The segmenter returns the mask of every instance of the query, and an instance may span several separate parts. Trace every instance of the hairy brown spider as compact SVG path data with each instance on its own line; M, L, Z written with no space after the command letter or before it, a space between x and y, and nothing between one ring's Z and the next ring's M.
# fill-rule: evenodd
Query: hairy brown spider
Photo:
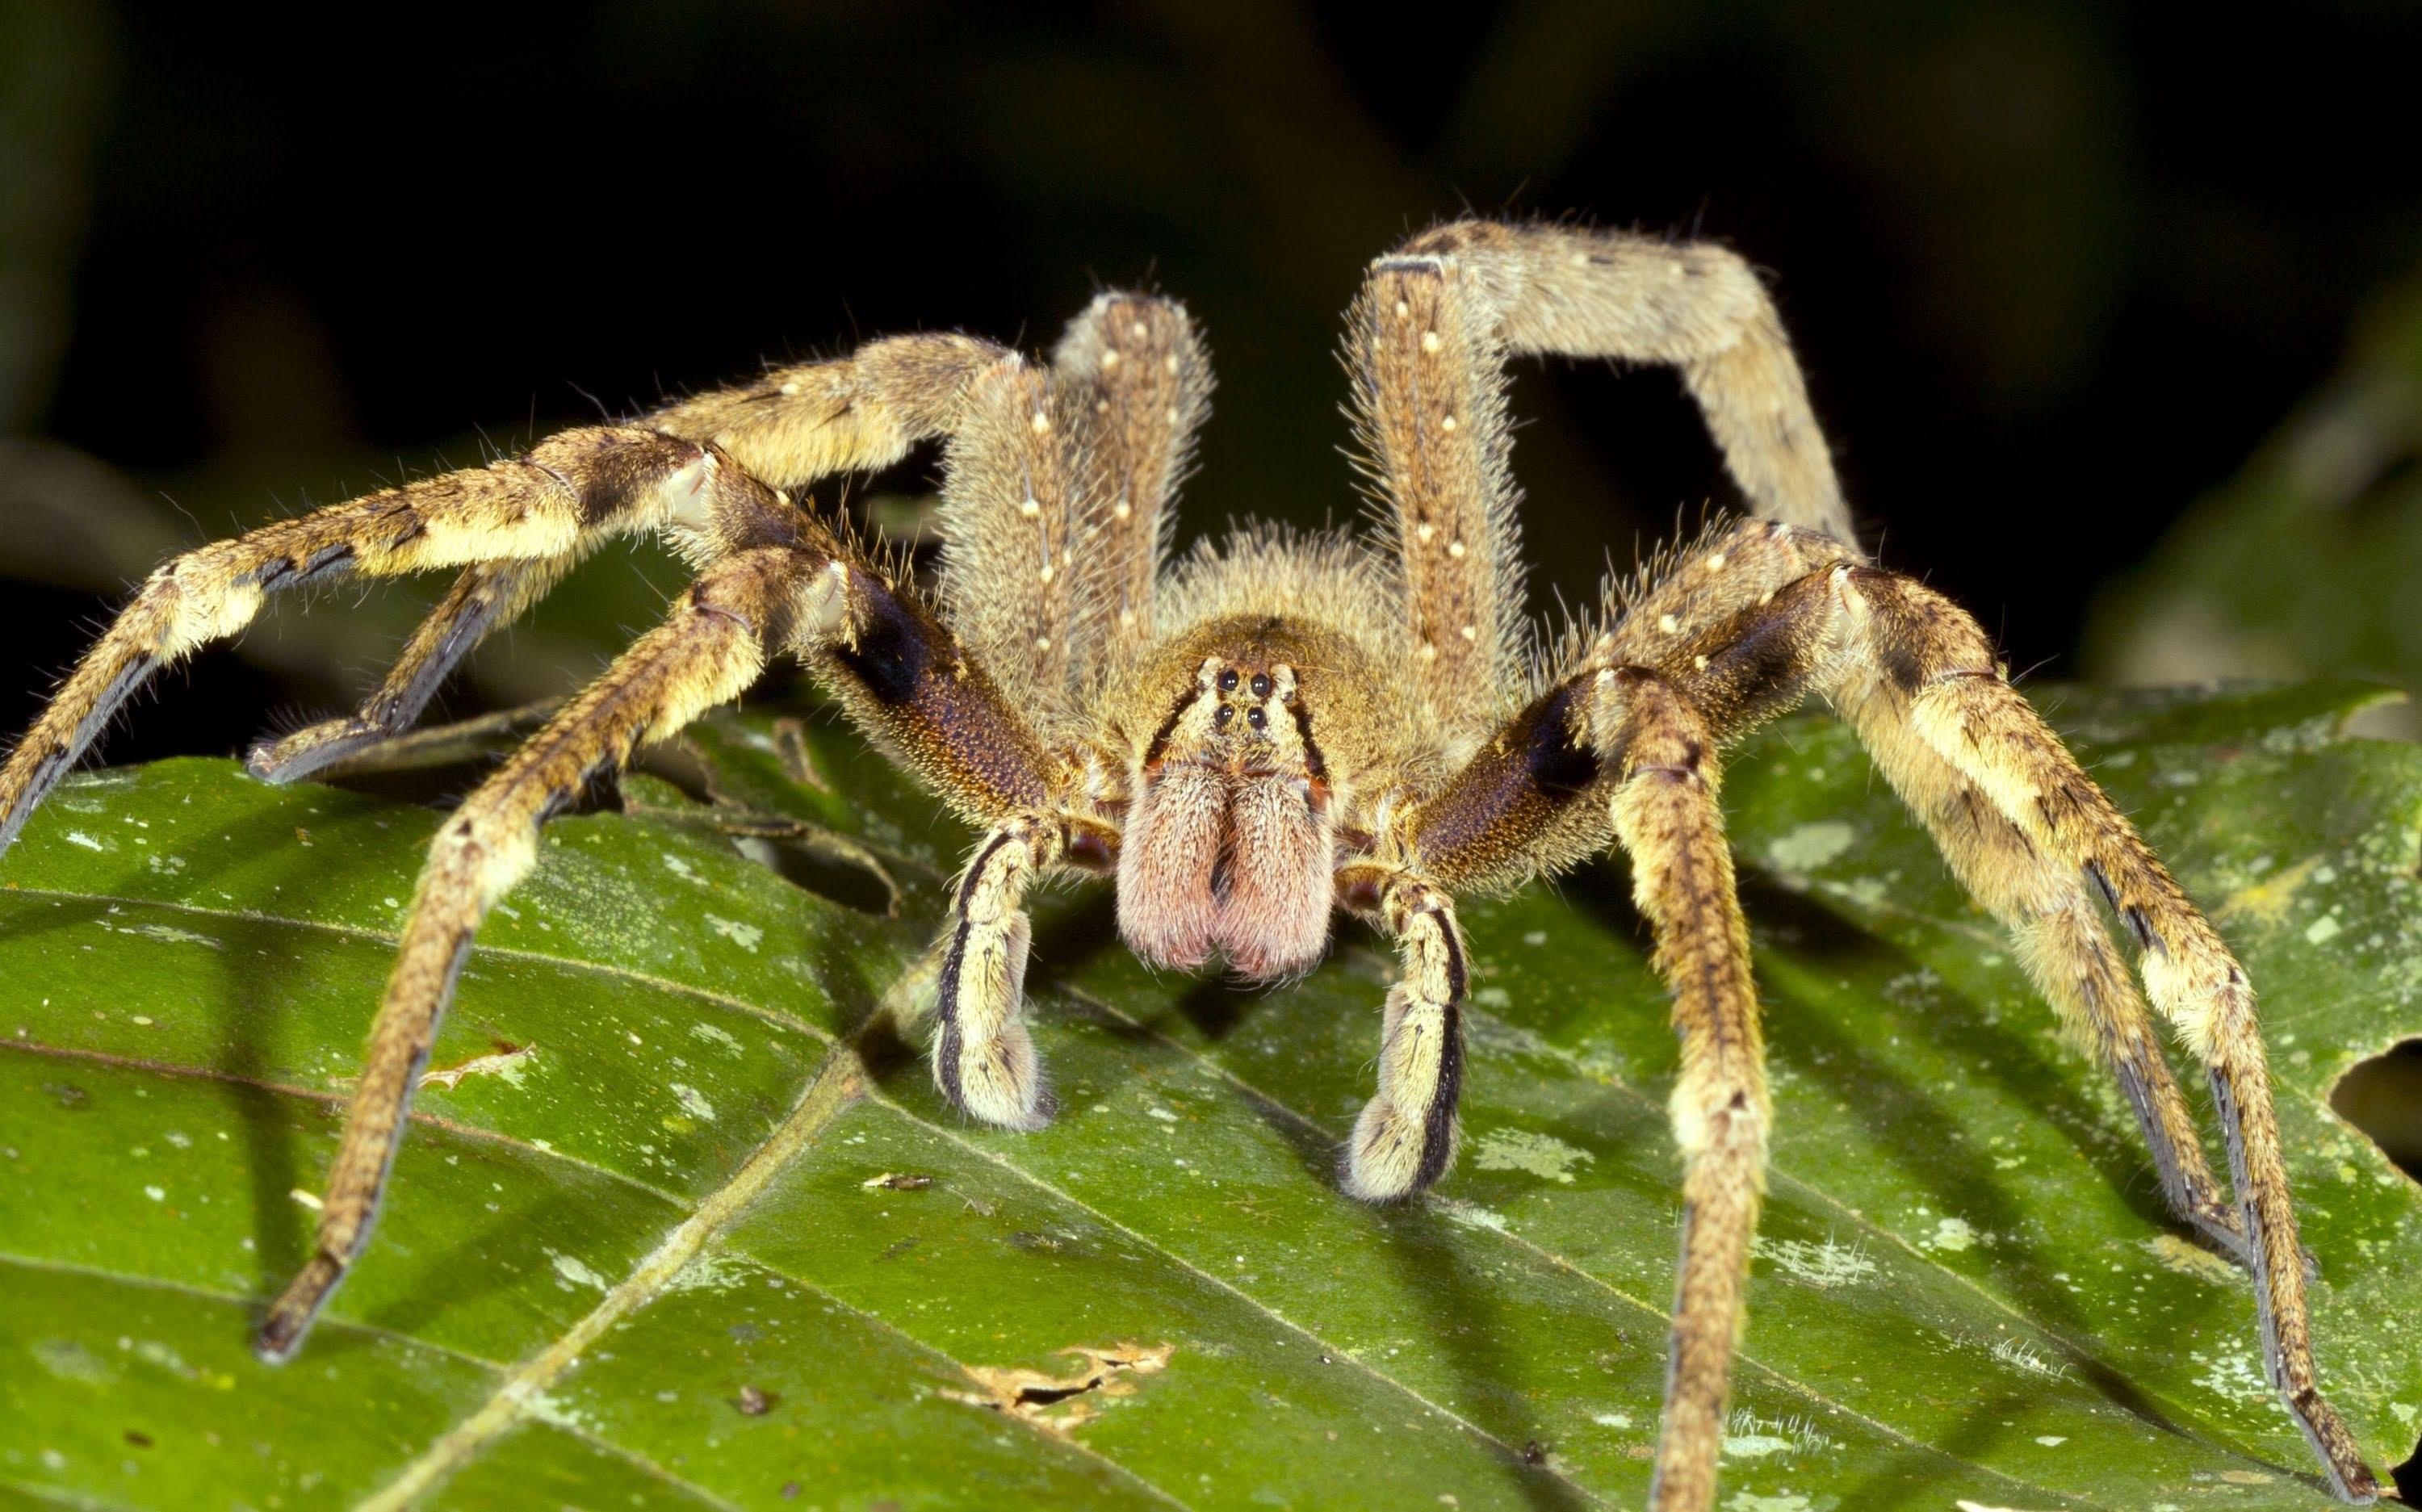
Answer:
M441 827L420 877L327 1189L314 1254L266 1314L259 1352L288 1358L368 1238L416 1080L482 916L534 863L538 828L592 778L750 685L772 654L799 656L863 729L985 833L953 889L934 1009L933 1074L954 1104L990 1125L1038 1128L1053 1109L1021 1011L1030 883L1057 868L1115 875L1120 930L1147 961L1277 981L1315 963L1341 905L1396 941L1403 973L1386 997L1377 1087L1342 1157L1345 1189L1374 1203L1421 1194L1454 1158L1467 965L1453 895L1509 889L1619 843L1672 993L1682 1062L1670 1110L1686 1165L1680 1270L1653 1505L1709 1507L1769 1122L1754 984L1716 790L1722 745L1815 693L1846 717L1974 895L2010 928L2036 984L2119 1079L2176 1215L2251 1270L2269 1373L2343 1498L2369 1502L2377 1487L2315 1378L2301 1251L2250 984L2211 925L2006 677L1985 633L1958 606L1862 555L1788 342L1757 276L1725 249L1560 227L1463 223L1424 232L1372 264L1345 343L1368 477L1387 529L1380 540L1252 529L1169 562L1170 504L1211 388L1204 350L1182 306L1152 296L1104 294L1072 324L1046 369L964 335L904 336L670 405L632 424L563 431L519 458L382 492L194 551L161 567L87 655L0 772L0 847L132 690L165 663L246 625L269 591L341 575L464 570L360 713L253 749L254 773L289 781L409 725L459 658L611 536L662 530L699 572L668 616L498 769ZM1715 528L1606 598L1595 622L1543 648L1524 620L1502 370L1512 353L1556 353L1677 365L1757 518ZM827 474L884 467L933 436L946 454L939 592L933 601L789 492ZM2223 1194L2158 1044L2147 996L2209 1070L2235 1194ZM2141 947L2140 997L2095 906L2099 893Z

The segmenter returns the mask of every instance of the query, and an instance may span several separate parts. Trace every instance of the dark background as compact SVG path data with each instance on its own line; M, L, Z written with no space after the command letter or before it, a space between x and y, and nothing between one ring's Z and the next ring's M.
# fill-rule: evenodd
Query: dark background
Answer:
M901 328L953 326L1043 345L1098 284L1149 280L1186 298L1206 323L1221 383L1185 518L1190 533L1245 512L1312 522L1354 512L1335 335L1362 262L1409 229L1460 212L1549 213L1722 239L1769 270L1859 512L1886 555L1974 605L2021 668L2070 670L2087 605L2332 369L2363 300L2422 260L2422 171L2411 99L2422 9L2383 0L2271 9L2066 4L1467 4L1440 21L1374 21L1350 7L1269 3L1065 8L624 2L576 12L401 7L377 32L275 28L214 7L18 4L0 24L10 169L0 167L1 420L106 464L147 499L172 498L195 539L281 505L327 500L794 356ZM1556 363L1517 383L1538 592L1586 598L1599 572L1728 491L1693 412L1669 374ZM110 759L236 748L285 703L334 710L378 671L372 655L328 675L279 676L221 650L174 679L106 747ZM109 586L0 578L0 727L21 728L112 600ZM1 497L0 533L51 528Z

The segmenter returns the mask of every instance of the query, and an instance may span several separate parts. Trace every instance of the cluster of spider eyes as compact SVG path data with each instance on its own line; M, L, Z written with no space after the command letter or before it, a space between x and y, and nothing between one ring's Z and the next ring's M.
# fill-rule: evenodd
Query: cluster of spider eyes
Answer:
M1255 672L1250 680L1250 691L1254 700L1266 700L1274 685L1267 672ZM1217 677L1217 688L1222 693L1234 693L1241 681L1239 672L1233 668L1224 669ZM1267 722L1266 711L1257 703L1246 711L1246 721L1253 731L1263 730ZM1215 711L1214 723L1222 730L1232 724L1237 711L1235 706L1224 702ZM1292 691L1284 697L1292 702Z

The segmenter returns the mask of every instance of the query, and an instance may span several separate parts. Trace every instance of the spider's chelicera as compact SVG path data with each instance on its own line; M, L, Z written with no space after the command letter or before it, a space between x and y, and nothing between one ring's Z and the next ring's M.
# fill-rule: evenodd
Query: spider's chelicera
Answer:
M1149 962L1277 981L1311 968L1341 906L1373 921L1402 954L1384 1009L1377 1085L1341 1158L1346 1190L1375 1203L1415 1197L1453 1161L1468 965L1454 897L1507 889L1620 844L1673 995L1681 1064L1670 1109L1685 1163L1681 1263L1653 1505L1709 1506L1770 1119L1747 938L1717 799L1721 749L1754 724L1816 694L1850 724L1969 890L2014 933L2033 979L2123 1087L2177 1217L2251 1271L2269 1373L2343 1498L2368 1501L2376 1487L2315 1378L2302 1254L2247 975L2146 843L2009 682L1977 622L1942 596L1862 554L1788 343L1759 279L1723 248L1562 227L1467 223L1428 230L1371 265L1345 343L1377 538L1252 529L1169 561L1170 505L1211 389L1205 352L1183 307L1156 296L1104 294L1074 323L1046 367L964 335L904 336L670 405L632 423L561 432L519 458L391 489L184 554L151 576L0 770L0 847L134 688L167 661L244 627L272 589L450 566L462 575L359 714L253 749L254 772L289 781L408 726L459 658L610 537L661 530L699 570L668 615L485 781L439 829L418 884L327 1188L315 1253L266 1315L260 1352L286 1358L367 1239L416 1080L480 921L535 859L538 828L593 777L748 686L774 654L800 657L860 727L985 832L952 891L933 1015L933 1074L956 1106L994 1126L1039 1128L1052 1105L1021 1010L1030 883L1060 868L1114 875L1122 935ZM1502 368L1518 352L1676 365L1755 516L1714 528L1608 596L1593 623L1543 645L1524 619ZM946 452L938 589L931 598L791 493L822 476L883 467L936 436ZM2208 1070L2232 1170L2223 1189L2162 1053L2147 997ZM2100 909L2105 904L2141 951L2141 996Z

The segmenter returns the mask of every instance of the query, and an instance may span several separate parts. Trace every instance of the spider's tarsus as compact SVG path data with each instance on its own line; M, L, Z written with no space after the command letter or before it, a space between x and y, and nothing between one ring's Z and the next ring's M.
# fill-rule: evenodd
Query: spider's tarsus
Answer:
M265 1363L281 1364L290 1360L307 1337L318 1315L346 1270L343 1263L324 1252L316 1252L270 1306L254 1339L253 1353Z

